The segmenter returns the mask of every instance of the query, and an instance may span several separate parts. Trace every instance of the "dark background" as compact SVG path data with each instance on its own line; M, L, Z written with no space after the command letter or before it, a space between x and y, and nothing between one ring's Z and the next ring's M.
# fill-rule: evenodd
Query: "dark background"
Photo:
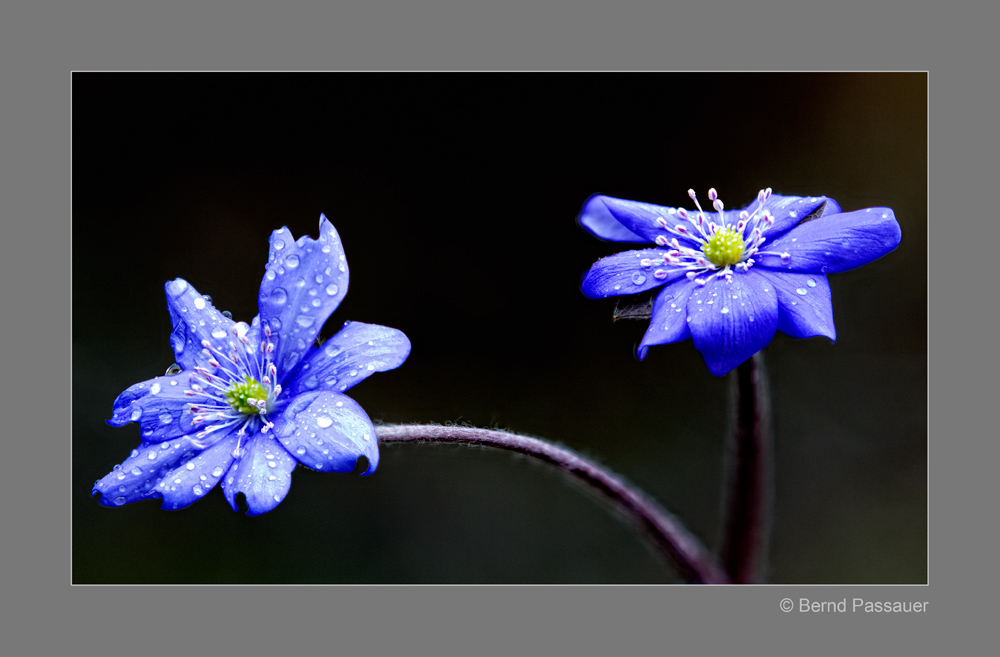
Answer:
M846 211L875 205L893 207L904 233L900 248L875 264L830 277L838 341L777 337L765 351L775 400L775 509L767 581L779 583L923 583L927 581L926 318L927 91L925 74L84 74L73 75L73 582L81 583L663 583L676 576L640 535L591 495L541 464L490 450L422 445L384 445L379 470L369 478L295 470L291 492L274 511L254 519L231 511L218 490L184 511L169 512L148 501L110 510L88 496L92 485L139 444L138 426L106 426L114 397L131 384L161 374L172 362L163 284L179 275L243 322L252 319L271 230L286 224L294 235L315 235L321 211L338 227L351 269L350 292L321 335L326 338L347 319L399 327L414 345L402 368L373 376L349 392L376 422L460 422L541 436L596 458L656 498L711 547L719 542L726 442L728 379L712 377L690 341L653 348L641 364L632 355L647 323L610 321L615 300L585 300L579 279L594 260L630 247L598 241L574 225L579 207L592 192L690 208L686 190L716 187L728 208L741 207L766 185L783 194L832 196Z

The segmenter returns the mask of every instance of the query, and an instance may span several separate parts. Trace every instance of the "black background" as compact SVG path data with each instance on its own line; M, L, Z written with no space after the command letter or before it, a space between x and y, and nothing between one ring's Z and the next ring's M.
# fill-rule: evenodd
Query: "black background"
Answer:
M459 422L543 436L598 459L672 509L709 547L718 543L726 440L728 379L711 376L690 341L653 348L641 364L632 354L647 324L609 321L615 300L586 300L578 290L581 276L595 259L630 247L595 240L573 223L583 200L595 192L667 205L689 205L685 190L716 187L728 208L743 206L765 185L783 194L832 196L846 209L892 206L903 230L902 246L875 264L830 277L838 341L777 337L766 350L774 397L776 447L775 510L767 580L782 583L926 583L926 291L927 111L925 74L78 74L73 75L73 582L454 583L660 583L676 577L639 534L592 496L541 465L489 450L415 445L383 447L379 470L369 478L296 470L289 496L273 511L255 519L231 511L218 490L184 511L166 512L150 501L109 510L89 497L90 488L139 443L138 427L107 427L114 396L133 383L159 375L172 363L163 283L180 275L240 321L252 319L271 230L282 226L315 236L321 211L338 227L351 268L350 292L321 335L328 337L347 319L399 327L414 343L410 358L399 370L375 375L350 392L376 422Z

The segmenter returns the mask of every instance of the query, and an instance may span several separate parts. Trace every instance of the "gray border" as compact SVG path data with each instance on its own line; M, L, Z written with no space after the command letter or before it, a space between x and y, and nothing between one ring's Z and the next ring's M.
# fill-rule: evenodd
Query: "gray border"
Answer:
M441 3L438 9L402 3L392 11L379 4L297 13L283 7L260 12L217 10L179 11L177 4L123 13L78 6L7 9L2 40L16 56L5 58L5 140L3 196L9 218L3 254L9 317L30 317L27 346L11 348L18 385L7 413L7 463L48 465L10 469L7 502L6 563L19 565L7 594L36 621L10 623L31 630L34 646L57 634L79 649L118 646L131 652L154 646L196 645L203 651L334 646L342 649L372 645L387 653L394 648L433 647L441 653L510 651L524 645L533 653L558 647L590 653L696 645L717 650L757 642L781 650L889 646L905 650L960 627L958 618L986 619L985 609L960 584L978 581L978 527L993 527L987 508L990 432L979 432L971 400L993 401L976 380L974 354L953 352L941 319L967 316L965 297L939 279L963 274L942 264L968 261L940 229L934 229L934 270L930 391L932 568L928 587L768 587L715 589L684 587L266 587L69 587L69 477L52 487L39 483L37 473L66 467L70 424L68 343L70 250L69 71L104 69L399 69L674 69L757 65L772 69L788 66L866 70L927 65L912 49L930 40L886 31L901 14L865 9L863 22L838 9L812 22L780 29L756 7L724 14L707 7L698 13L672 9L624 11L620 3L603 10L537 4L530 9L462 7L463 25L454 25L456 5ZM984 168L958 168L981 139L975 120L991 104L965 62L933 62L930 75L934 137L935 207L968 199L971 192L989 188ZM931 599L928 615L886 616L781 614L776 607L781 596L827 599L877 594L884 599ZM962 351L974 350L983 323L968 322ZM988 43L970 24L962 43ZM37 633L38 618L60 627L59 633ZM988 439L962 450L961 436L982 435ZM986 217L982 208L958 217ZM28 288L12 285L27 278Z

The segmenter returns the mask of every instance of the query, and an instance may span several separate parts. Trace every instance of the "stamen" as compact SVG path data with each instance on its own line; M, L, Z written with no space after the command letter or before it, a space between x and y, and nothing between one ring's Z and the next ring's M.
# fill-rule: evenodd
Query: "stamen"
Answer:
M733 226L728 224L724 204L715 188L710 188L707 194L718 217L715 221L707 219L693 188L687 191L697 210L695 214L681 207L669 212L692 225L671 224L663 217L656 217L656 224L667 233L675 236L657 235L653 240L658 247L671 247L660 259L642 258L639 264L644 267L667 265L675 270L684 270L688 279L702 286L719 276L731 282L734 272L746 272L753 264L752 257L760 252L760 247L766 240L763 233L774 224L773 214L763 206L771 196L771 188L760 189L757 196L757 207L752 210L742 210L736 215L738 219ZM663 279L670 273L670 269L657 269L653 276ZM682 244L678 237L697 241L700 235L698 246ZM700 274L709 275L699 279Z

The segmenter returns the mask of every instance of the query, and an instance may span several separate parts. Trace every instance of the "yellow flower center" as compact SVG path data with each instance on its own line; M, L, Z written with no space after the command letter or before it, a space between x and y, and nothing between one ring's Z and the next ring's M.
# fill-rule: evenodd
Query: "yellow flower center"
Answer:
M719 267L740 263L744 250L744 241L742 235L728 226L719 228L715 232L702 247L703 252L710 262Z
M261 413L261 408L249 400L253 400L257 402L266 401L268 396L267 390L257 381L246 375L244 381L232 384L225 392L225 397L234 410L243 414L257 414Z

